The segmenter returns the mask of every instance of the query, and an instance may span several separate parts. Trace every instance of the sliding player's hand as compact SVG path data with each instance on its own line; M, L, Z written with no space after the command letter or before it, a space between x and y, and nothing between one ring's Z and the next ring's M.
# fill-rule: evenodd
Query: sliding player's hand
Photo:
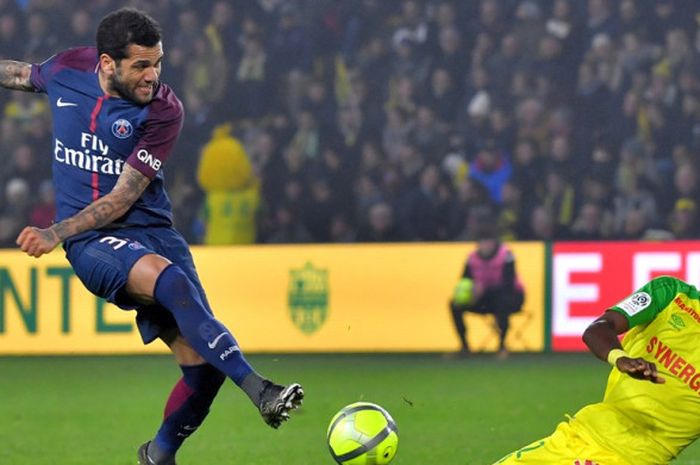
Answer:
M648 380L653 383L660 384L665 383L665 378L658 375L658 372L655 364L647 361L642 358L638 358L620 357L616 363L617 369L636 379L644 380Z
M19 235L16 241L21 250L29 255L37 258L44 254L52 251L57 246L60 241L56 233L50 229L42 229L28 226L23 229Z

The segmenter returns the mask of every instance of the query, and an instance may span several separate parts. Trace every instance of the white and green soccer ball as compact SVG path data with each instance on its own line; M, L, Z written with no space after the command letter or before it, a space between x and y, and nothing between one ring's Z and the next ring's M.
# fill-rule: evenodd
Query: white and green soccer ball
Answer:
M378 405L367 402L358 402L349 405L340 410L332 419L328 428L327 439L331 454L337 463L343 465L384 465L390 463L396 454L398 443L398 430L395 422L388 412Z

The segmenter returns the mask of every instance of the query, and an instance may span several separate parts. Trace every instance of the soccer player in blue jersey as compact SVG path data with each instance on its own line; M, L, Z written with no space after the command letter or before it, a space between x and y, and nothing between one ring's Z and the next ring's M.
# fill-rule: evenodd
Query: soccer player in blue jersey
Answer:
M154 438L138 448L140 465L175 464L175 455L185 439L200 426L226 377L230 378L247 394L268 424L276 429L301 402L304 393L300 385L279 386L257 374L244 357L231 331L215 318L199 280L186 242L172 226L171 206L164 189L162 168L173 148L182 126L183 108L173 91L159 80L163 55L160 26L146 14L132 9L122 9L106 15L98 26L96 47L75 48L59 53L40 65L0 59L0 86L11 89L47 93L54 119L52 157L57 213L56 223L46 229L26 227L16 239L21 250L34 257L51 252L61 241L74 271L90 291L125 309L137 309L136 322L145 344L160 337L172 351L183 374L167 401L163 423Z

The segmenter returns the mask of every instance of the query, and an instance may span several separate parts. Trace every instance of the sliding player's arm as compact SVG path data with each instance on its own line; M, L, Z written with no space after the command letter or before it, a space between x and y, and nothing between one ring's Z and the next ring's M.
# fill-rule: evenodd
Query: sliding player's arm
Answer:
M31 92L35 91L35 88L30 81L31 69L32 65L28 63L11 60L0 60L0 86L10 89Z
M624 315L616 311L608 310L589 325L583 335L583 340L594 355L603 361L607 361L612 350L623 350L617 336L629 330L629 322ZM642 380L648 380L654 383L664 383L665 379L659 376L655 364L642 358L633 358L623 355L615 361L616 368L634 378Z
M38 257L53 250L59 243L70 237L89 230L99 229L108 225L124 215L141 195L150 182L150 178L128 164L124 164L124 168L111 192L95 201L73 216L64 220L45 229L33 227L26 227L19 235L16 241L22 251L33 257Z

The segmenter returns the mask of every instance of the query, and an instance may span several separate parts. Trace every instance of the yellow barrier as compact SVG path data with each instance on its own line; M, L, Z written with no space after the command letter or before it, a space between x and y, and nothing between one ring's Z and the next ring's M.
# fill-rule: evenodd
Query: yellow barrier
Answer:
M354 245L207 247L194 248L193 252L208 298L218 317L233 331L242 347L249 352L394 351L448 351L457 349L458 343L446 304L458 279L467 253L474 248L472 244L382 244L378 245ZM0 251L0 354L132 353L137 352L164 352L164 345L157 343L143 348L133 322L134 312L124 312L95 298L84 289L59 250L36 261L16 251ZM538 243L512 244L517 261L517 268L527 290L524 311L512 317L508 345L514 350L542 351L544 346L544 246ZM470 342L476 350L496 350L493 318L469 314L468 321Z

